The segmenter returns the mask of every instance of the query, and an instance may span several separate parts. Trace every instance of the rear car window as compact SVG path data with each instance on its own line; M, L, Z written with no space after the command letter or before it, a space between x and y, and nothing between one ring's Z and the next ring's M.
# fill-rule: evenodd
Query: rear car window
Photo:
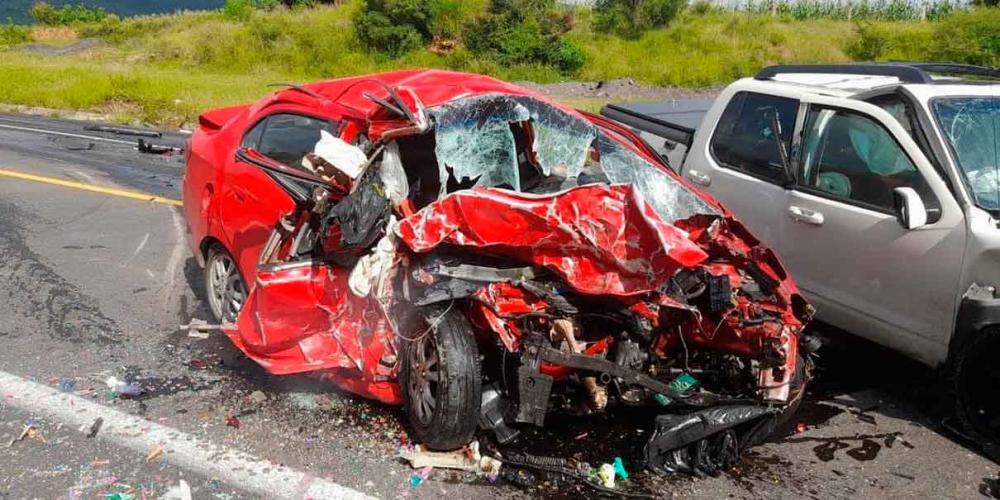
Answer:
M779 144L779 139L786 152L792 152L791 143L799 102L794 99L748 92L741 92L734 95L719 121L719 125L712 138L710 147L714 158L722 165L776 183L784 183L785 176ZM774 130L775 116L780 130Z
M320 131L325 130L333 135L337 135L337 128L335 124L328 121L297 114L275 114L265 119L247 134L245 140L252 139L258 129L263 126L256 148L262 154L285 165L297 168L301 166L301 161L306 154L312 152L316 144L320 139Z

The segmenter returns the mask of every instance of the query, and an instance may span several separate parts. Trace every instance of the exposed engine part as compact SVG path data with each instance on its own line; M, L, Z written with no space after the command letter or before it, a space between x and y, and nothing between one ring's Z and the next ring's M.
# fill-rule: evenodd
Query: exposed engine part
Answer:
M504 444L513 440L518 436L520 432L507 426L504 419L510 407L510 402L500 394L499 384L494 383L483 387L482 393L482 400L479 418L480 426L493 431L499 444Z
M604 410L608 402L608 398L607 389L603 386L599 385L596 377L590 376L581 378L581 383L587 393L588 399L588 404L593 410L598 411Z
M572 368L609 374L620 379L627 384L643 386L658 393L663 394L673 399L685 399L687 395L679 393L667 384L642 373L623 367L605 359L586 355L566 353L549 347L530 346L527 350L529 355L535 354L541 360Z
M579 354L584 352L585 347L577 341L574 331L574 326L572 321L565 319L558 319L554 321L550 334L554 341L565 341L570 351L575 354ZM590 375L581 377L581 384L584 388L587 394L587 400L589 408L596 411L601 411L607 406L608 400L607 390L603 386L599 385L595 376Z
M518 368L518 410L516 421L522 423L530 423L540 427L544 425L546 415L554 377L538 372L537 358L533 363L523 364Z
M726 311L734 306L732 294L732 288L728 274L717 276L705 273L705 280L707 284L709 304L709 310L714 313Z

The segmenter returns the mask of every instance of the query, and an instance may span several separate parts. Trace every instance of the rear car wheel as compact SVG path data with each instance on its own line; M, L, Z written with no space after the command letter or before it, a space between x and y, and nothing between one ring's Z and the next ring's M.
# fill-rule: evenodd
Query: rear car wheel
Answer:
M400 379L403 390L405 407L415 440L434 450L450 450L458 448L470 442L478 424L478 413L481 397L480 359L471 326L460 310L429 310L426 326L419 328L412 340L403 340L403 361Z
M996 361L997 353L1000 353L1000 328L995 327L984 330L963 346L955 358L953 368L954 387L957 406L956 413L959 420L965 429L976 441L982 445L983 451L995 460L1000 459L1000 390L1000 365Z
M205 289L211 311L217 322L231 322L235 321L246 299L246 286L234 259L221 245L215 244L209 248L204 271Z

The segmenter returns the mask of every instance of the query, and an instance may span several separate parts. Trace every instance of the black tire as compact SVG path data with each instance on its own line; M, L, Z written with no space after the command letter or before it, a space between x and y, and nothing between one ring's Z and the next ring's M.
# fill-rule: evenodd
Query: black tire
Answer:
M991 327L979 332L960 348L953 359L951 375L956 405L956 416L964 429L982 448L985 453L995 460L1000 460L1000 364L996 364L996 357L1000 352L1000 327Z
M477 427L481 393L481 376L479 355L471 325L462 313L455 309L429 310L427 315L429 324L436 322L437 326L427 332L428 326L415 329L414 340L402 340L403 360L400 377L405 408L415 441L423 444L433 450L451 450L459 448L471 441Z
M224 247L217 243L211 245L207 251L203 277L206 295L210 311L217 322L233 322L245 302L248 289L235 260ZM213 274L219 272L220 266L229 268L225 277L213 276Z

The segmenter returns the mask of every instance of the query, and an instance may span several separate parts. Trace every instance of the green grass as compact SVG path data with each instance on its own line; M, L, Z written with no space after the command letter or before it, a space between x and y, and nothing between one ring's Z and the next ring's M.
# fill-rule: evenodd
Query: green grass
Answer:
M363 50L354 38L350 19L357 5L253 13L247 22L226 19L221 12L194 12L103 21L75 28L79 37L99 37L108 45L73 55L47 56L18 51L15 46L25 40L24 29L13 29L0 42L0 102L73 110L105 112L122 121L141 121L164 125L190 124L202 109L254 100L268 92L268 82L299 82L410 67L437 67L490 74L506 80L529 80L542 83L568 79L599 80L627 77L649 84L694 87L721 85L775 63L840 62L863 59L922 59L940 54L927 52L939 31L978 22L989 40L993 18L981 22L954 14L941 21L881 21L869 23L829 19L796 19L792 16L695 8L683 13L666 29L651 31L632 41L592 32L587 10L577 10L575 29L568 35L586 50L589 60L577 74L566 76L552 68L536 65L502 66L460 48L445 56L424 48L393 59ZM987 62L1000 55L1000 48L971 46L960 36L951 36L949 57L973 54ZM38 27L29 36L44 39Z

